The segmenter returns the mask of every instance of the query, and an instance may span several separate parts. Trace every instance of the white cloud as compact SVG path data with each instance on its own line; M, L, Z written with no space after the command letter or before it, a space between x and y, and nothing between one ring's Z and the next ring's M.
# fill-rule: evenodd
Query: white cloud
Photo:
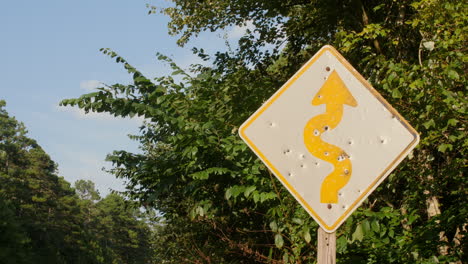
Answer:
M72 114L75 118L80 119L91 119L104 121L107 120L112 120L121 119L123 118L118 118L113 116L108 113L104 113L90 112L87 113L83 110L76 107L66 106L57 106L57 110L60 112L67 112Z
M234 46L234 47L237 46L237 42L240 38L244 36L247 30L248 30L252 31L254 36L258 39L260 35L258 32L254 32L255 28L255 26L252 21L247 21L245 25L241 26L235 26L230 29L232 30L227 31L226 34L226 39L229 40L230 44ZM284 36L278 40L283 43L281 45L279 48L282 49L286 46L287 42L287 38ZM272 44L271 44L267 44L261 49L264 50L271 50L276 46ZM279 32L283 31L283 26L280 24L276 24L275 26Z
M105 112L101 113L91 111L87 113L82 109L76 107L66 106L56 106L57 111L71 113L75 118L80 119L88 120L109 121L132 121L136 123L137 125L141 125L143 123L144 119L143 117L136 116L132 118L128 117L124 118L120 117L116 117L110 114Z
M103 83L99 81L95 80L85 80L80 82L80 88L89 91L91 91L95 89L103 86Z
M105 153L100 153L96 149L92 152L85 152L74 149L70 149L70 146L61 146L61 161L59 167L59 175L63 177L72 184L78 180L82 179L86 180L90 180L94 182L101 195L104 196L108 194L110 189L122 191L124 190L124 181L120 179L115 178L115 176L103 171L102 168L112 168L111 163L105 161Z
M241 26L234 26L231 30L227 32L227 37L229 40L238 39L245 35L245 34L247 30L248 29L252 31L255 29L255 26L254 26L252 21L247 21L245 25Z

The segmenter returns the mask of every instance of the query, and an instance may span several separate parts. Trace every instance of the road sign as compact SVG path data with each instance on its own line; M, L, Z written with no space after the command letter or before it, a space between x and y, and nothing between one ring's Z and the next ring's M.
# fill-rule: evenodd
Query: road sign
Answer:
M396 110L331 46L324 46L285 84L250 117L241 127L239 131L241 137L324 230L330 233L335 231L343 222L407 155L419 142L419 135Z

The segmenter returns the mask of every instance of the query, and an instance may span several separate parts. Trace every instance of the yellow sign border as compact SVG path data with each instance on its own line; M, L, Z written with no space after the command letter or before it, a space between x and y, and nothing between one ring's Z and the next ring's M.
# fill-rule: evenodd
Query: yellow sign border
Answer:
M245 140L252 149L274 173L285 187L296 197L310 214L314 217L325 230L332 233L345 219L358 203L360 203L366 195L377 187L376 184L385 177L400 159L407 154L409 150L419 142L419 136L417 132L364 78L352 66L335 48L329 45L325 45L292 77L260 108L240 127L239 132L240 136ZM379 176L375 179L335 222L330 226L325 223L322 219L293 187L279 171L247 136L244 131L267 109L299 78L327 51L331 53L369 90L405 127L414 137L413 141L405 148Z

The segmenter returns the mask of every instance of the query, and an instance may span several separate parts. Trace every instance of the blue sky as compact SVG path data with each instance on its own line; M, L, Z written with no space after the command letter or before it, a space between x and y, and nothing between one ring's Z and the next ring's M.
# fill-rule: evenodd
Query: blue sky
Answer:
M59 174L72 183L79 179L89 179L95 182L101 194L107 194L110 188L122 190L122 182L100 169L111 165L103 161L106 155L114 150L138 151L138 143L130 140L126 135L138 133L138 127L141 123L140 119L117 119L105 114L94 114L86 115L77 109L59 107L57 103L66 98L74 98L91 91L101 82L109 84L119 82L126 83L130 81L130 77L121 66L99 52L99 48L111 48L148 76L153 77L162 75L168 72L167 67L156 60L155 53L160 52L173 58L180 66L185 67L199 60L190 52L192 46L201 47L211 52L224 49L224 34L231 40L240 36L244 29L235 27L223 32L202 34L199 38L182 48L176 46L176 37L170 37L167 33L168 18L159 14L148 15L147 3L159 6L167 5L166 1L135 0L83 0L77 1L63 0L25 1L2 1L0 9L0 77L0 98L7 101L7 111L25 124L29 131L29 136L35 139L59 166Z

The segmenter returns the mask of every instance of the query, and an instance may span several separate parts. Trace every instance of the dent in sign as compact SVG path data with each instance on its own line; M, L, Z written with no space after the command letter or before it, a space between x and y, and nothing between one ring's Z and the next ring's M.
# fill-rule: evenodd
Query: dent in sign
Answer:
M330 163L334 166L334 170L326 177L322 183L320 191L320 203L334 204L338 203L338 192L347 184L351 177L352 173L352 164L347 154L340 148L326 142L321 139L322 134L337 127L342 118L345 104L353 107L357 107L357 102L334 69L327 80L312 100L312 105L315 106L326 104L326 112L310 119L305 126L303 135L305 146L312 155L320 159Z

